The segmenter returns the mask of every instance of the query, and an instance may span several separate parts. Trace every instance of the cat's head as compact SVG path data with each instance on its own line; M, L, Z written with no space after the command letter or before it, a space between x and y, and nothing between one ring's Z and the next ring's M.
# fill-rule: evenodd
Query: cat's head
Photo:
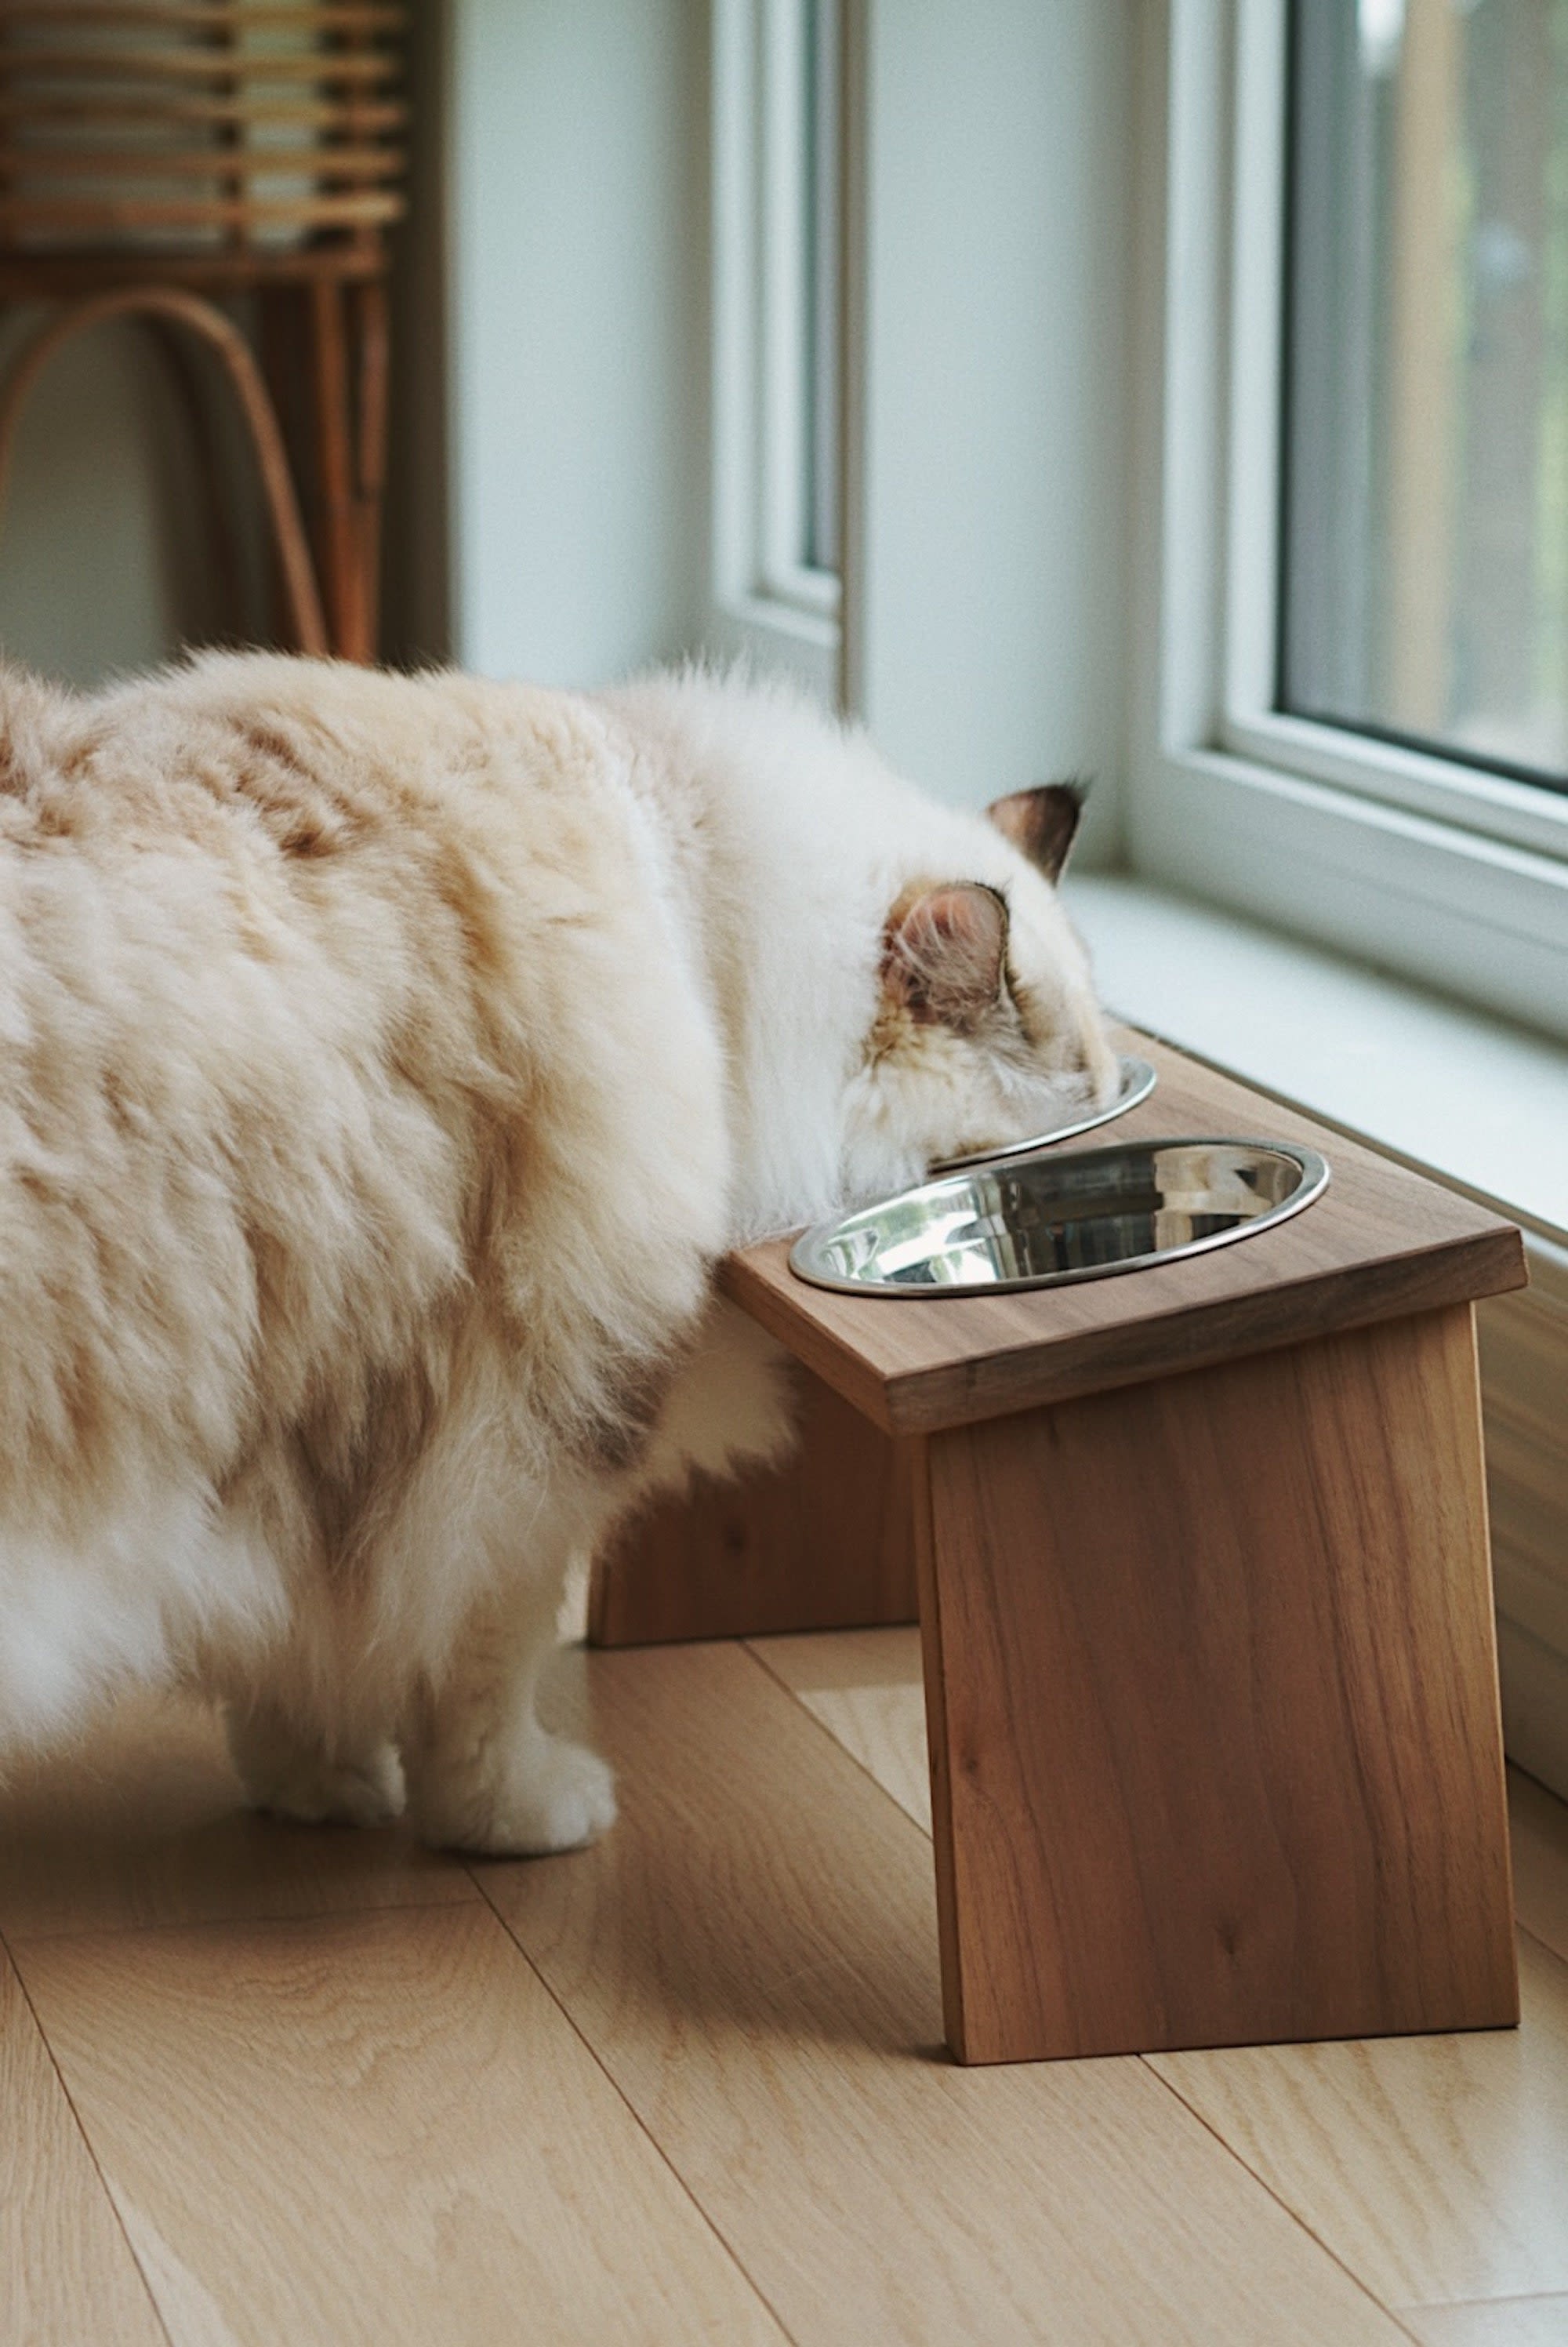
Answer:
M889 908L881 938L876 1012L848 1101L843 1173L847 1192L860 1196L910 1180L936 1161L1016 1142L1111 1102L1120 1072L1091 986L1085 953L1060 903L1055 887L1079 822L1083 794L1076 784L1057 784L1012 794L987 810L989 823L1017 853L984 855L985 879L934 872L909 880Z

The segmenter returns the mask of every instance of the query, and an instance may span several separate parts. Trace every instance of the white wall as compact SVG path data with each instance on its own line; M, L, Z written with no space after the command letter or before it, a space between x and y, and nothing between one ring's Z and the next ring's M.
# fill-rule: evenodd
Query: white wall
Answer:
M188 443L188 425L154 343L142 327L115 321L66 345L36 386L18 431L0 520L0 655L67 682L87 686L163 659L186 637L206 633L221 601L214 571L211 518ZM0 332L0 364L38 321L38 312L10 311ZM250 483L242 475L234 490L240 519Z
M862 709L893 758L941 794L969 805L1055 774L1096 777L1083 860L1114 859L1123 749L1124 399L1132 95L1129 0L867 0L868 278L866 495L856 673ZM487 671L588 684L702 641L709 590L708 0L461 0L453 12L451 399L456 656Z
M698 639L706 600L708 481L707 7L704 0L461 0L454 13L449 150L453 159L450 376L456 654L469 668L566 684L597 683Z
M1108 862L1118 846L1117 784L1123 759L1123 501L1131 106L1128 0L870 0L868 353L862 669L864 711L888 752L927 786L969 805L1061 773L1096 776L1084 858Z
M865 713L893 756L939 793L971 804L1053 773L1094 774L1088 861L1113 854L1122 743L1122 440L1131 0L866 0L868 308L864 579L856 666ZM427 168L415 172L420 218L401 255L396 475L389 494L389 644L399 654L446 650L448 562L454 654L473 668L567 682L596 682L703 640L710 589L709 0L425 0L412 66ZM0 539L0 648L80 681L149 660L214 616L211 550L167 390L149 353L125 329L67 354L29 423Z

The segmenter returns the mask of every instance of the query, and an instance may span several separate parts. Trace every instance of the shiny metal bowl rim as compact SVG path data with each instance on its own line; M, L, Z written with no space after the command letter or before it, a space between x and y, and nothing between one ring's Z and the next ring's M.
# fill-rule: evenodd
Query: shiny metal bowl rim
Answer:
M1153 1092L1159 1081L1157 1071L1150 1062L1135 1055L1118 1055L1122 1082L1116 1100L1106 1107L1041 1133L956 1156L933 1160L927 1171L932 1177L1003 1160L1030 1155L1100 1128L1142 1104Z
M848 1225L896 1202L945 1190L955 1183L974 1181L976 1169L959 1170L872 1202L834 1220L812 1226L793 1245L788 1260L790 1270L805 1283L837 1293L876 1300L929 1301L1030 1292L1167 1266L1228 1245L1291 1218L1317 1200L1330 1184L1330 1167L1319 1153L1301 1143L1235 1135L1161 1135L1058 1156L1046 1149L1031 1153L1056 1166L1080 1164L1135 1150L1151 1152L1187 1148L1250 1150L1295 1162L1302 1178L1288 1197L1259 1215L1180 1245L1102 1265L1093 1265L1022 1278L924 1286L881 1285L851 1278L816 1265L815 1254ZM1029 1159L1009 1156L998 1170L1014 1175Z

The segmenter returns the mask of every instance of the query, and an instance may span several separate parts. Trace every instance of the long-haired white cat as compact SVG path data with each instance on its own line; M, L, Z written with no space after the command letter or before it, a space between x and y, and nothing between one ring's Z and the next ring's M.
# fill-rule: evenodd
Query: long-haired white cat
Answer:
M653 678L603 699L267 657L220 657L82 700L12 673L0 686L0 1757L73 1733L125 1685L192 1683L224 1700L234 1756L253 1799L290 1815L375 1820L407 1806L426 1839L476 1850L532 1852L586 1840L614 1814L604 1764L540 1728L533 1706L568 1562L655 1483L775 1451L788 1438L787 1393L765 1339L712 1299L712 1269L728 1245L917 1178L931 1158L1021 1135L1116 1081L1081 954L1051 887L1076 815L1070 794L1020 794L985 819L943 809L890 774L866 743L788 694L697 673Z

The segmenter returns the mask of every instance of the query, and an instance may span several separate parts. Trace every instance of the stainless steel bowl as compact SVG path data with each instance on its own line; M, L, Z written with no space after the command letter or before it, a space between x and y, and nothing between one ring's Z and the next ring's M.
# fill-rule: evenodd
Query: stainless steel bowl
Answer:
M933 1162L930 1171L935 1174L1028 1153L1092 1131L1130 1111L1153 1093L1158 1080L1155 1069L1146 1061L1132 1056L1121 1057L1121 1084L1112 1102L1090 1114L1079 1116L1026 1139Z
M1173 1138L1003 1161L935 1180L804 1234L791 1252L791 1267L803 1279L829 1289L896 1297L992 1294L1083 1281L1177 1260L1250 1236L1305 1209L1328 1186L1329 1168L1318 1153L1294 1144L1225 1138Z

